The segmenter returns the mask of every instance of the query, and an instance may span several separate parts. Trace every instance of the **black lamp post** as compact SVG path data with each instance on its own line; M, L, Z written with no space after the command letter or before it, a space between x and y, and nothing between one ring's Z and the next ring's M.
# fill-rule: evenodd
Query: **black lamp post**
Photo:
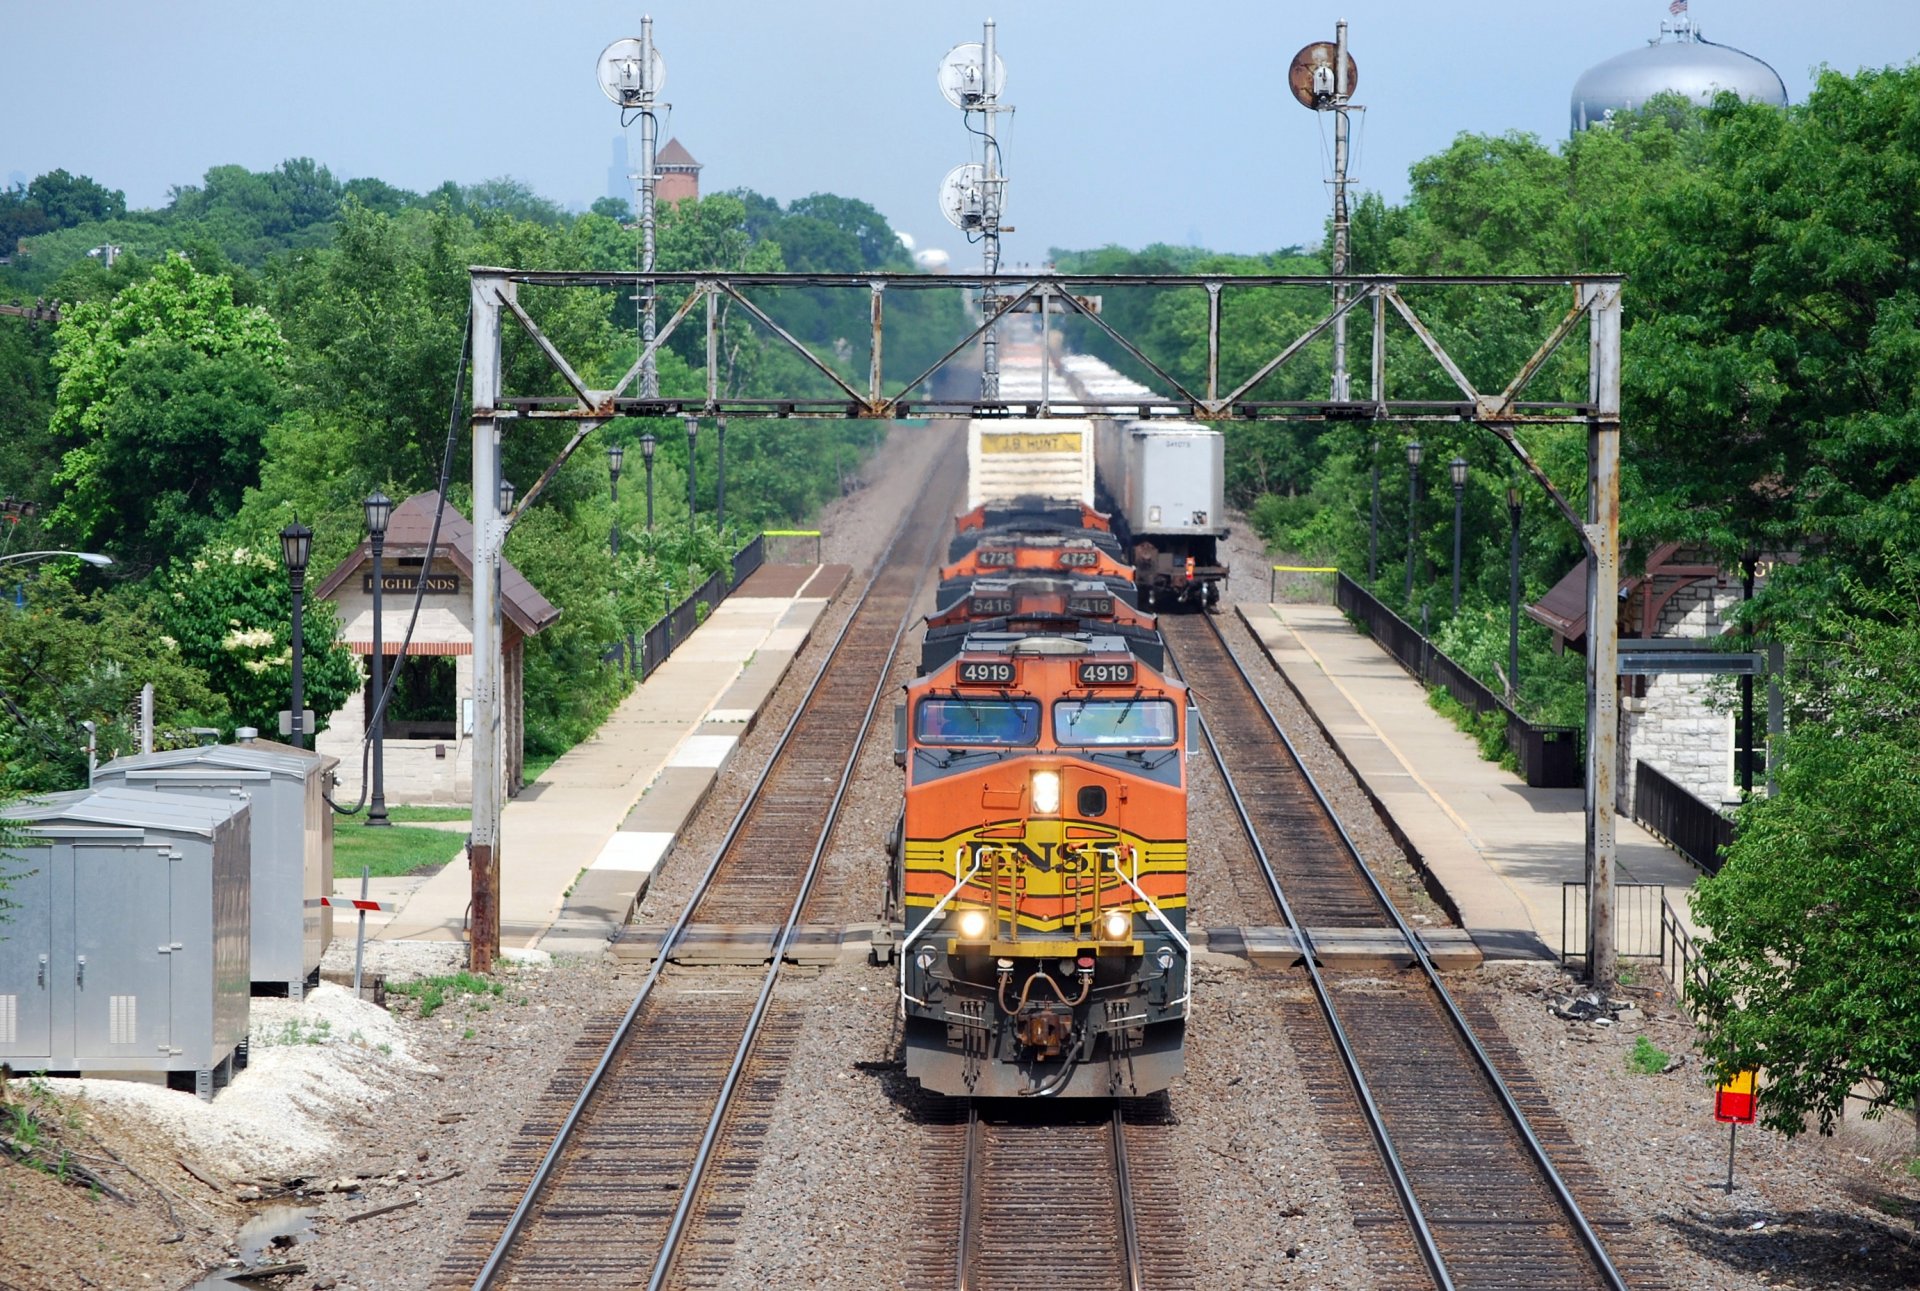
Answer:
M647 496L646 524L649 532L654 528L654 459L657 446L657 439L653 434L647 433L640 439L646 476Z
M689 525L690 531L694 526L697 514L696 473L696 460L695 453L698 428L698 419L690 416L685 419L689 454L687 473L688 487Z
M505 517L512 514L516 490L514 485L502 476L498 486L498 505L501 516Z
M624 448L617 442L610 442L606 450L610 474L611 490L611 498L614 516L610 531L610 550L612 555L617 558L619 549L620 527L618 513L618 485L624 458Z
M725 525L725 501L726 467L725 451L726 419L724 415L719 415L716 420L717 446L717 484L716 523L718 528L724 531Z
M1517 486L1509 485L1506 492L1510 518L1509 637L1508 701L1511 706L1518 702L1518 630L1520 591L1520 529L1522 513L1522 494Z
M1423 446L1417 441L1412 441L1407 444L1406 453L1408 468L1409 498L1408 531L1405 578L1405 602L1410 606L1412 602L1417 518L1418 484L1417 470L1422 460Z
M1376 437L1370 444L1371 470L1371 499L1369 537L1368 585L1371 590L1377 581L1378 543L1380 516L1380 492L1379 441Z
M394 504L384 492L378 490L364 500L363 505L371 547L373 623L372 636L371 695L375 698L372 715L371 798L366 825L371 826L390 826L384 794L383 748L385 696L383 682L382 554L385 536Z
M1462 457L1456 456L1448 465L1455 498L1453 537L1452 612L1457 617L1460 607L1461 585L1462 537L1462 510L1464 489L1468 479L1469 463Z
M310 555L312 531L300 523L296 518L281 531L283 562L289 575L292 598L291 628L292 706L290 733L293 746L305 748L303 668L303 632L302 601L304 578Z

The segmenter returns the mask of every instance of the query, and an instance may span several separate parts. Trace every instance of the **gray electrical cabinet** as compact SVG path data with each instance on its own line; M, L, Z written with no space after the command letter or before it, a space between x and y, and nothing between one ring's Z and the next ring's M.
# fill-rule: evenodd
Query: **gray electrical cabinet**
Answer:
M333 887L333 813L322 795L337 759L288 745L254 740L236 744L181 748L115 759L96 770L93 784L225 800L242 797L251 805L251 980L257 993L301 998L332 938L333 911L321 904Z
M231 1075L237 1051L243 1059L249 1012L249 807L243 798L209 799L98 787L10 804L0 814L23 824L24 843L11 850L8 867L16 876L7 896L15 905L0 941L0 1059L18 1072L49 1071L93 1076L165 1073L168 1084L207 1096Z

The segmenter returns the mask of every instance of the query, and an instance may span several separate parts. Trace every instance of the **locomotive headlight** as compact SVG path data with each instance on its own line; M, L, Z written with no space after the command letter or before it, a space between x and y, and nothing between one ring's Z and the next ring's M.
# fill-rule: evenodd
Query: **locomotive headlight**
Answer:
M1133 921L1131 912L1123 909L1115 909L1104 914L1102 926L1104 936L1109 940L1120 940L1126 938L1132 930Z
M987 930L988 917L985 911L975 909L962 912L959 918L959 928L962 938L969 940L980 940Z
M1036 813L1050 815L1059 812L1061 789L1060 774L1056 771L1036 771L1032 778L1032 806Z

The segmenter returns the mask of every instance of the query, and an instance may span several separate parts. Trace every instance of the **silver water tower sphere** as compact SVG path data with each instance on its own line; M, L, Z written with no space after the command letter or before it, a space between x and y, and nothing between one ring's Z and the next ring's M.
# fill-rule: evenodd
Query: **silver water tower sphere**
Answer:
M1614 114L1642 108L1651 97L1663 93L1675 93L1705 107L1718 93L1733 92L1743 99L1784 108L1789 101L1783 80L1769 64L1737 49L1705 39L1689 19L1683 15L1674 22L1662 24L1660 36L1643 47L1619 55L1588 69L1577 81L1571 96L1571 131L1575 133L1610 120Z

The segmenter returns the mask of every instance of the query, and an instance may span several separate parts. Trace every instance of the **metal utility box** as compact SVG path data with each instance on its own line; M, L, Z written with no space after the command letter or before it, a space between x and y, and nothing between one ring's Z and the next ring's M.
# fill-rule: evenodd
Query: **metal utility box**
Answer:
M338 759L288 745L255 740L236 744L193 747L118 758L97 769L94 786L189 795L223 801L242 798L251 804L251 982L262 993L301 998L332 937L333 911L320 903L333 888L333 814L322 796L328 775Z
M18 876L6 895L16 906L0 940L0 1059L15 1070L107 1075L166 1073L168 1084L210 1097L216 1083L224 1083L246 1038L249 1018L249 803L98 787L16 803L0 813L23 824L24 844L12 850L8 868Z
M1125 462L1125 492L1118 498L1131 532L1137 535L1177 534L1221 536L1226 532L1224 494L1224 437L1218 432L1195 425L1175 423L1135 423L1126 428L1122 439Z
M968 508L1001 506L1026 499L1091 504L1094 498L1093 423L1074 419L995 419L969 422L969 463Z

